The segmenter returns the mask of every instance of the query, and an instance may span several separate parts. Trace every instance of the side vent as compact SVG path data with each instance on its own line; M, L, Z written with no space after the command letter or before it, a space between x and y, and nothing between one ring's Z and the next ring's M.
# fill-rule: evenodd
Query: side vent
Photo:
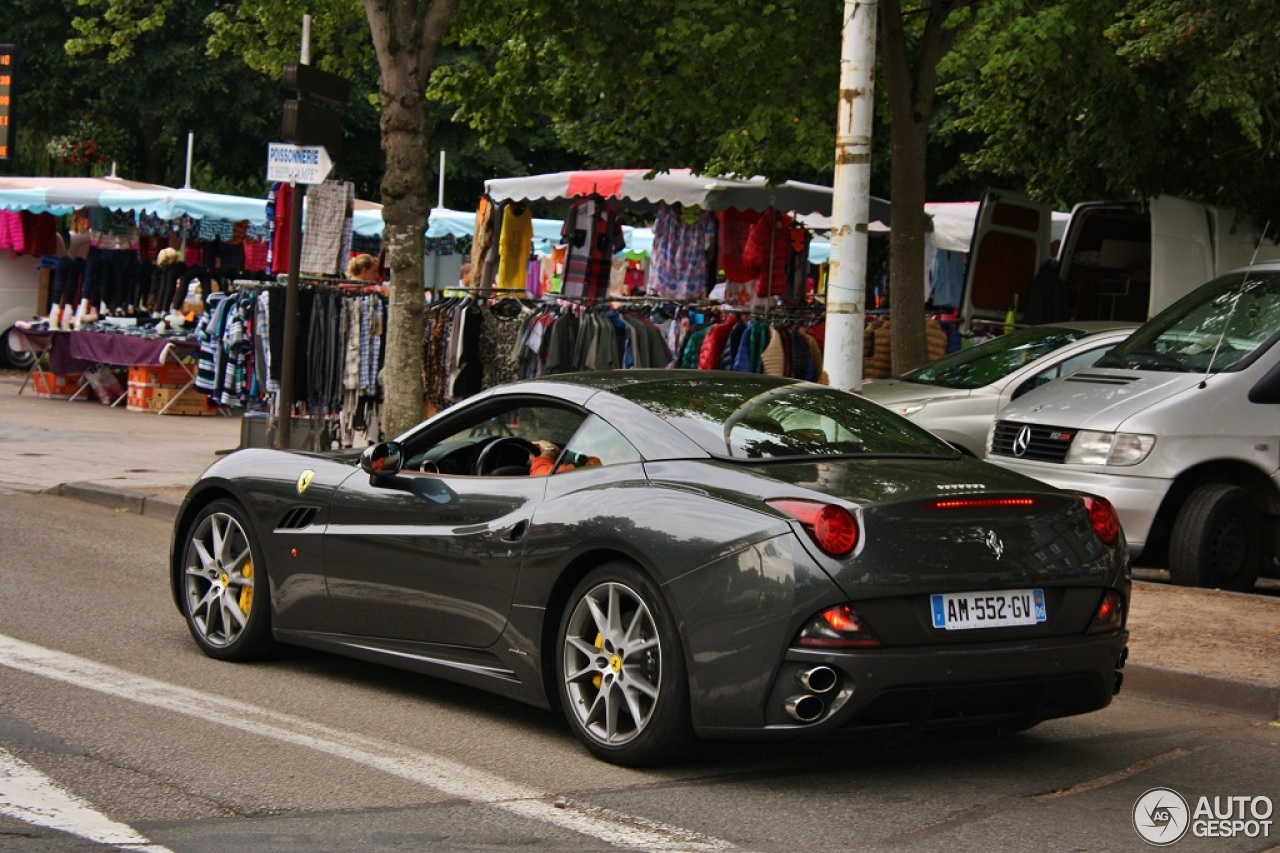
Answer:
M299 506L291 509L282 516L275 526L275 530L298 530L310 526L319 512L319 508L312 506Z

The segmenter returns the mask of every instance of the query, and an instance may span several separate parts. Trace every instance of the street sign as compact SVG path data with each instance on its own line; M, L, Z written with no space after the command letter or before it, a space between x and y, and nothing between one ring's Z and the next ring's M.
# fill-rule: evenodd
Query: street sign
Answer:
M269 143L267 178L268 182L288 182L306 184L318 184L323 182L333 168L333 162L324 146L303 146L280 143Z

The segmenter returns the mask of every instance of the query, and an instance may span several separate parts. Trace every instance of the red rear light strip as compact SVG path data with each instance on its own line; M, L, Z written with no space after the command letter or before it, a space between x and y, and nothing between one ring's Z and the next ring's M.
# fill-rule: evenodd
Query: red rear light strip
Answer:
M936 499L925 503L926 507L936 509L994 508L1005 507L1030 507L1036 505L1036 499L1029 497L1003 498L992 497L985 497L981 498L950 498Z

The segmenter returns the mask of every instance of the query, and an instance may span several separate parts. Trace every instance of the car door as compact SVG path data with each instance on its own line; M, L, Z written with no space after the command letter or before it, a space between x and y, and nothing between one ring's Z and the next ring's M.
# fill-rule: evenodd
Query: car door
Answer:
M370 477L358 471L344 482L334 497L324 547L328 591L338 631L343 634L484 648L496 640L505 626L524 549L524 539L533 510L545 492L545 477L482 477L409 472L395 478L395 487L371 484Z
M528 476L531 441L544 440L563 447L586 415L572 406L539 400L495 398L442 417L405 441L406 471L374 481L361 471L345 480L334 497L325 538L326 579L336 627L342 634L483 648L497 640L507 622L533 512L546 493L546 477ZM487 464L490 454L524 466Z
M1050 206L1033 202L1024 196L1006 191L987 190L983 195L970 246L961 314L963 330L972 330L975 321L1003 322L1011 310L1018 318L1026 308L1031 285L1042 262L1048 257L1052 230L1052 211Z

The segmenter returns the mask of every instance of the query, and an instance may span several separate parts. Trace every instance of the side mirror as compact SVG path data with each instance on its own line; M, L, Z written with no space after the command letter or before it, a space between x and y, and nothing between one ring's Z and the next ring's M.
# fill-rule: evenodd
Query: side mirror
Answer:
M360 468L372 478L380 478L393 476L401 471L403 464L403 447L397 442L391 441L370 446L363 451L360 457Z

